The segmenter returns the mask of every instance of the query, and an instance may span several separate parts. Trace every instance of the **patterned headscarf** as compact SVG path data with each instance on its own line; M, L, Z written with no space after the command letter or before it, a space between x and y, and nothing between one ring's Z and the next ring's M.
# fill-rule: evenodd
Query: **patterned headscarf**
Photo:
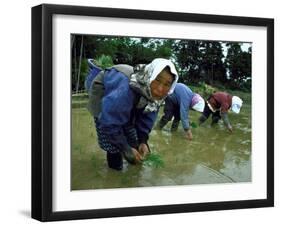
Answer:
M199 112L203 112L205 106L205 102L204 100L199 94L195 93L192 98L192 100L191 107L195 110Z
M152 97L150 86L151 83L158 75L164 68L168 66L171 72L174 76L174 78L173 83L168 93L168 95L172 93L174 89L178 79L178 75L174 65L170 60L159 58L157 58L147 65L141 64L137 65L134 69L135 73L131 75L130 84L131 88L133 89L140 94L141 94L141 97L137 106L137 108L144 108L145 106L145 112L150 112L157 111L162 103L166 97L165 97L160 100L154 100Z

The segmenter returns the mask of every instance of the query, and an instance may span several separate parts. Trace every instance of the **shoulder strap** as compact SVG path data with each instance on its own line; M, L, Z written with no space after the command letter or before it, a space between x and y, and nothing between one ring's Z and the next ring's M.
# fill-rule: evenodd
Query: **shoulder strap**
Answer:
M134 73L134 67L133 67L129 65L123 64L119 64L112 67L113 68L117 70L125 75L130 79L132 74ZM134 95L134 99L133 106L135 106L137 108L139 102L141 97L140 93L136 92L133 88Z
M117 70L125 75L129 78L131 77L131 76L134 72L134 68L132 66L124 64L117 64L119 65L115 65L110 68L113 68Z

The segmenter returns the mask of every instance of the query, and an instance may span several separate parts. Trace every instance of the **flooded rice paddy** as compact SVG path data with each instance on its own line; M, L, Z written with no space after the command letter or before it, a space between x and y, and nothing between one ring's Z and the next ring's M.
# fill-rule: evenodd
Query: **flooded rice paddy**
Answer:
M196 126L199 113L191 111L190 115L190 119L194 126L192 130L193 134L193 140L189 141L184 138L181 124L177 132L170 133L171 122L161 131L152 129L149 140L150 147L155 158L153 161L147 161L140 165L129 165L124 159L124 169L121 171L110 170L107 166L105 152L99 148L97 141L95 128L91 117L85 106L84 100L75 100L73 97L72 106L72 135L71 170L71 190L94 189L118 188L156 186L179 185L206 184L224 183L251 182L251 111L250 94L247 94L243 106L239 115L232 113L228 115L234 131L232 134L227 131L222 122L212 128L210 125L210 118L200 127ZM162 115L162 111L159 112L158 121Z

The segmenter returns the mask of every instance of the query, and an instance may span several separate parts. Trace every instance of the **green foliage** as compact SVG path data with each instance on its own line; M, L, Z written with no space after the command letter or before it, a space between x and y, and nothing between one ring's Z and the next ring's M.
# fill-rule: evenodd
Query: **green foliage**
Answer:
M79 71L80 73L79 83L78 86L78 90L83 90L84 88L84 82L86 77L88 73L88 64L86 59L82 59L81 62L80 69L79 66L79 58L76 58L76 62L72 62L72 90L76 90L78 81Z
M177 40L172 46L178 65L181 81L185 83L195 83L200 81L204 81L210 84L212 84L215 80L224 81L226 77L225 74L225 69L222 61L223 57L223 52L222 43L213 41L213 42L197 40Z
M228 68L229 76L230 79L229 84L231 88L236 88L242 89L246 91L250 91L251 89L251 73L252 75L251 66L251 47L248 52L243 52L239 43L228 43L227 45L228 49L227 52L227 56L225 60L225 67Z
M101 55L101 56L95 59L94 60L95 65L97 65L97 66L102 68L103 69L110 67L114 65L112 60L111 56L105 55Z
M217 88L214 87L205 83L206 82L199 82L198 85L194 86L191 85L189 86L193 91L194 92L199 94L206 99L207 98L212 94L217 91Z
M201 82L200 81L199 86L202 87L203 92L203 96L209 96L215 92L216 92L216 88L212 87L212 86L207 84L203 82Z
M247 79L249 80L243 81L240 85L240 87L239 87L242 91L247 92L251 91L251 88L252 84L251 79Z
M181 40L153 38L140 38L105 36L79 35L71 35L72 51L72 90L76 90L78 79L78 71L81 70L78 86L79 90L84 89L84 81L88 71L88 66L86 62L87 58L95 59L95 63L99 66L103 68L109 67L115 64L128 64L134 66L140 63L146 64L151 62L155 58L163 58L170 59L175 63L179 76L179 81L188 85L193 84L197 84L200 82L214 86L221 85L225 88L239 89L247 91L251 91L251 59L252 53L250 48L246 52L242 50L241 43L230 42L195 40ZM79 70L79 61L82 56L83 61ZM206 95L210 92L206 89L201 91Z

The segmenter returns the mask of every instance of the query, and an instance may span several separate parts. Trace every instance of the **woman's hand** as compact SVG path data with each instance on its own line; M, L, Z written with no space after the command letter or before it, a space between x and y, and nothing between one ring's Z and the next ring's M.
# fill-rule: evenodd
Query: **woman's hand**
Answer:
M141 153L139 153L139 151L137 149L133 148L131 148L135 159L135 164L140 163L141 163L143 159L143 155L142 157Z
M130 147L129 148L123 151L122 153L124 158L131 164L136 164L141 163L142 159L142 158L141 154L137 151L137 149Z
M147 144L143 143L142 142L139 146L138 150L142 157L142 160L146 159L145 158L150 152Z

